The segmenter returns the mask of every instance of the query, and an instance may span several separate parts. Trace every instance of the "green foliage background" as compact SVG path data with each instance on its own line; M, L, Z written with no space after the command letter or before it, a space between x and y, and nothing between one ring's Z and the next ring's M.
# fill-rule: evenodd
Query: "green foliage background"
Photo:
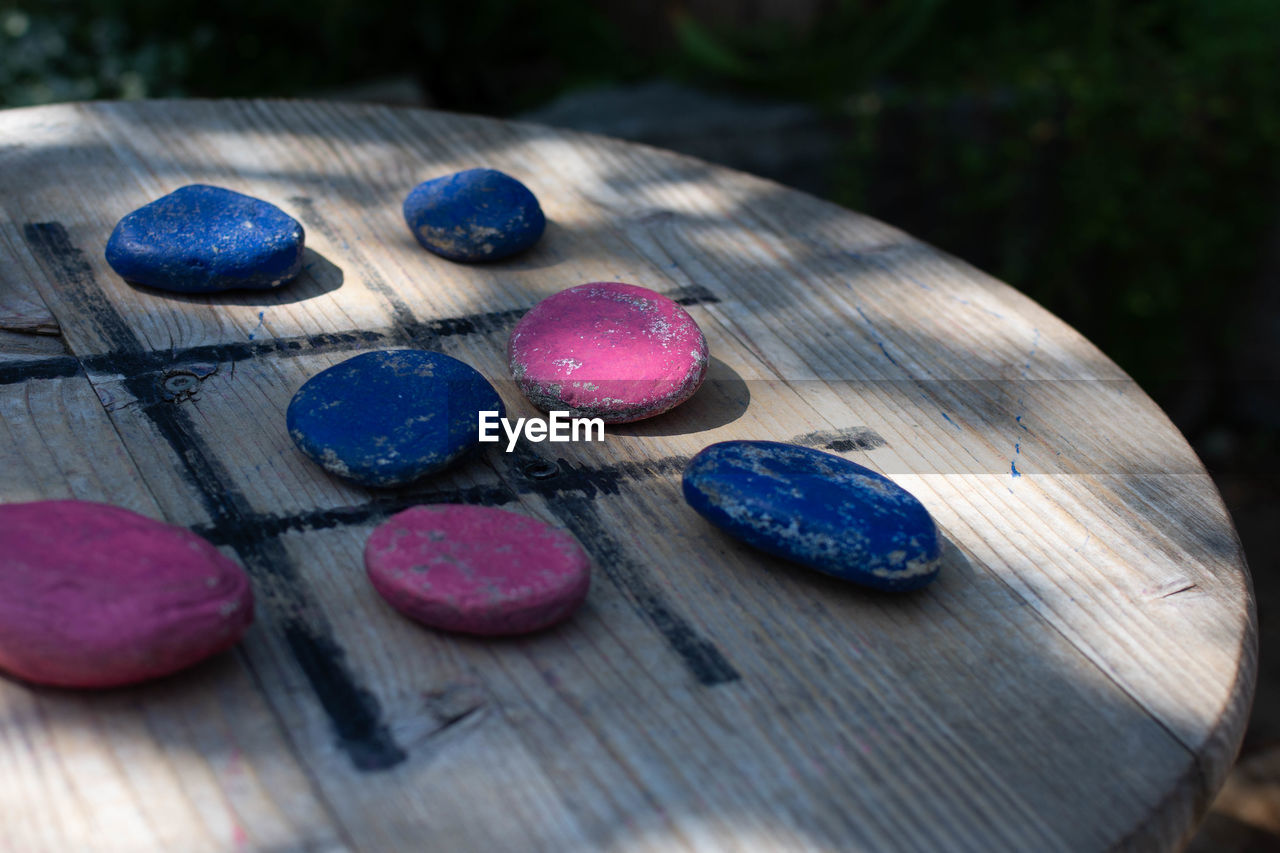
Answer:
M841 129L844 142L832 185L835 200L885 218L1014 284L1082 330L1158 396L1198 367L1225 372L1240 330L1236 306L1256 284L1280 201L1280 4L1270 0L1047 0L850 0L834 4L818 25L802 31L780 26L729 28L702 23L677 3L661 6L667 40L639 46L609 12L609 4L574 0L441 2L229 0L196 8L155 0L95 0L7 5L0 0L0 105L104 97L293 95L389 73L412 73L440 107L500 115L520 111L574 86L669 76L712 88L812 102Z
M903 0L879 3L847 3L803 40L778 29L719 37L686 19L681 27L687 62L705 76L788 97L813 99L830 111L854 116L836 199L874 213L983 267L1038 299L1084 332L1152 390L1160 394L1195 370L1192 362L1225 372L1240 328L1236 305L1256 285L1270 232L1280 218L1280 4L1262 0L1172 0L1168 2L1053 2Z

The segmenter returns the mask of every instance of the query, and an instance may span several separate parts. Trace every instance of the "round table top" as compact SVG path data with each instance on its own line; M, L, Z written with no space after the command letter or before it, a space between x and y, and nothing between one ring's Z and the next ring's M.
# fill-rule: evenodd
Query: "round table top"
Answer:
M259 619L238 649L177 676L137 688L78 694L0 680L0 820L16 849L329 849L991 849L1036 850L1175 845L1186 840L1229 769L1243 732L1255 677L1256 629L1248 575L1233 526L1204 467L1156 404L1087 340L1017 291L885 224L764 180L644 146L550 128L435 112L325 103L192 101L51 106L0 112L0 501L71 497L109 502L196 529L245 566L254 579ZM295 450L283 426L287 401L305 378L361 350L420 346L462 358L496 382L512 417L538 414L510 383L504 353L511 325L538 300L569 286L602 279L637 283L677 298L707 333L712 360L707 382L692 400L660 418L608 428L605 442L494 447L409 489L372 491L332 479ZM944 563L937 583L913 595L876 594L784 563L726 538L681 501L682 465L708 443L743 437L817 446L882 472L921 498L944 534ZM526 638L490 641L432 632L391 611L365 580L360 553L373 526L416 502L501 504L569 529L593 556L594 584L585 606L567 624ZM187 297L127 285L107 267L102 249L117 219L140 205L187 183L212 183L272 201L304 224L308 248L303 276L276 292ZM475 165L502 169L534 189L550 223L537 247L506 262L461 266L421 250L402 221L401 200L417 182Z

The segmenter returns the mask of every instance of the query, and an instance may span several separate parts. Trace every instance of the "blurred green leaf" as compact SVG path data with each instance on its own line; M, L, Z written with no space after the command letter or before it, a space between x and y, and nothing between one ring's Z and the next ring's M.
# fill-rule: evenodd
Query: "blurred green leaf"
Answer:
M694 62L715 73L736 77L749 77L752 72L750 66L733 51L714 37L710 31L684 10L678 9L670 13L669 21L680 46Z

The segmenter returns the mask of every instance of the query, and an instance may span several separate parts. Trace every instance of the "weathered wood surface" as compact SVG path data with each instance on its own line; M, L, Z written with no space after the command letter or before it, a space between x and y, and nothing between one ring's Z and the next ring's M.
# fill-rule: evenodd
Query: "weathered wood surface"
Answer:
M1218 495L1188 445L1151 400L1086 340L1019 293L888 226L756 178L638 146L543 128L420 111L298 103L190 102L47 107L0 114L0 501L72 496L113 502L199 530L253 574L260 617L239 650L151 687L84 695L0 681L0 844L16 850L565 849L1164 849L1182 843L1226 775L1243 731L1255 674L1255 620L1243 555ZM494 449L413 489L374 492L331 480L296 452L282 426L285 405L305 377L358 351L395 345L440 348L494 378L514 415L534 413L505 380L505 336L520 312L558 289L591 280L626 280L680 296L707 333L714 361L709 382L690 403L659 419L610 429L606 443ZM937 585L912 596L875 595L784 565L731 542L682 505L681 464L708 442L761 437L822 446L884 472L922 498L947 536L947 561ZM364 581L360 548L375 523L402 506L445 499L503 504L570 528L594 554L596 579L586 607L563 627L523 640L485 642L426 631L391 612ZM310 253L302 279L274 294L184 298L125 285L106 266L101 250L116 219L144 202L189 182L211 182L274 201L305 224ZM422 252L400 221L400 200L418 180L480 164L516 174L537 192L552 223L537 249L507 263L463 267ZM178 371L197 377L195 393L171 393L163 381ZM559 460L557 475L540 480L525 471L536 460Z

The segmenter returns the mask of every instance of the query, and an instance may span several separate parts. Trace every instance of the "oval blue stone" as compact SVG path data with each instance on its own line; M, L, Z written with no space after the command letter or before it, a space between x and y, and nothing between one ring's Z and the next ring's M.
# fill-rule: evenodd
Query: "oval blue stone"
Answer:
M880 474L835 455L800 446L768 441L728 441L707 446L688 463L683 474L683 495L693 509L735 537L762 550L834 576L878 589L900 591L915 589L930 583L938 573L940 545L937 527L926 509L913 495Z
M302 267L304 233L302 225L276 206L256 198L219 187L189 184L132 212L118 222L106 246L106 260L124 280L156 288L187 293L204 293L235 289L271 289L295 279Z
M402 205L406 223L420 244L433 253L454 261L471 262L502 259L527 249L536 243L545 229L545 217L535 196L523 183L497 170L480 168L462 171L421 183L410 192Z
M303 384L291 400L286 416L289 433L302 452L329 472L367 486L400 486L447 467L478 443L478 412L485 410L506 414L495 388L472 366L442 353L417 350L375 351L358 355L318 373Z

